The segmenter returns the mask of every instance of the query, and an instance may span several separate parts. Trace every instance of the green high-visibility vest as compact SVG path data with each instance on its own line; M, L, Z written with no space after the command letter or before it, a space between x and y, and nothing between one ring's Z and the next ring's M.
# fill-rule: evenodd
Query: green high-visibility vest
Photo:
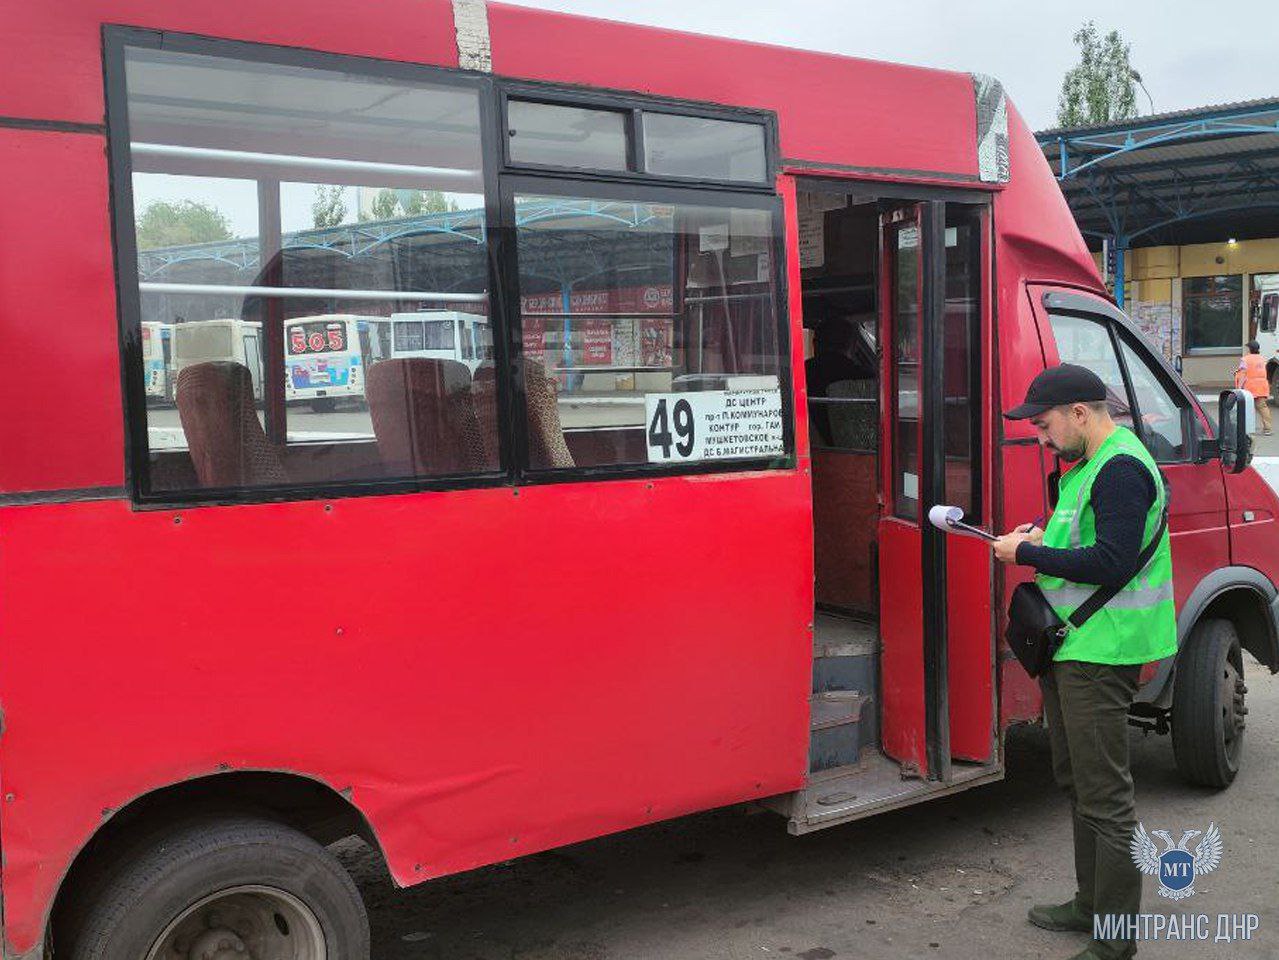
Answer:
M1079 628L1072 627L1054 659L1110 664L1140 664L1168 657L1176 652L1177 640L1170 541L1167 529L1149 562L1115 597ZM1152 475L1157 493L1144 521L1143 548L1159 527L1168 494L1153 458L1138 437L1126 427L1118 427L1089 460L1080 463L1062 476L1057 505L1045 528L1043 546L1064 549L1088 547L1096 543L1095 515L1090 500L1092 484L1103 466L1115 455L1128 454L1139 460ZM1078 584L1055 577L1036 575L1036 581L1061 619L1065 620L1097 590L1096 584Z

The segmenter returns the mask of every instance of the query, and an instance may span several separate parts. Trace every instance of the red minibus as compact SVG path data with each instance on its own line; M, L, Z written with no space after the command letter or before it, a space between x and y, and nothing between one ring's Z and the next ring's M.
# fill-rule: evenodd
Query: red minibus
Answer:
M1147 441L1170 482L1180 654L1148 668L1132 723L1171 735L1176 765L1196 784L1227 786L1242 760L1245 653L1279 671L1275 496L1251 468L1235 395L1223 397L1218 425L1110 300L1038 147L997 83L986 78L676 33L466 0L176 4L149 0L10 4L8 53L0 70L0 175L9 185L0 260L3 337L22 357L1 381L0 566L3 957L367 957L369 924L355 887L325 845L358 834L402 886L699 810L758 800L802 833L1001 779L1005 730L1041 718L1040 692L1000 641L1007 593L1028 571L996 569L983 541L945 536L925 521L932 504L953 504L985 530L1004 530L1051 510L1054 464L1025 425L1000 419L1045 364L1084 362L1108 381L1114 415ZM379 317L472 314L493 334L464 361L393 343L366 371L363 398L315 408L286 402L287 320L333 314ZM159 322L204 343L204 358L175 370L172 396L147 404L142 331ZM261 331L252 352L215 341L231 327Z

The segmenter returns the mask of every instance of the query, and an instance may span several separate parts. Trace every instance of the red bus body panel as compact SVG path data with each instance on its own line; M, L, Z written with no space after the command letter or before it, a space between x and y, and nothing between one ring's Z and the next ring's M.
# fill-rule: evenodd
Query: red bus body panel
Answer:
M68 861L108 812L161 785L229 769L296 771L347 791L373 827L396 881L407 884L672 816L801 787L807 767L812 597L808 483L801 472L472 491L222 508L137 512L121 501L7 508L3 516L0 573L5 636L3 774L4 886L7 935L19 951L38 940L42 915ZM300 545L343 544L342 563Z
M0 131L0 175L25 187L9 196L10 224L0 248L0 322L17 358L5 381L0 494L89 489L107 500L0 506L0 665L3 891L6 955L38 951L53 897L73 858L105 820L142 794L224 770L292 771L344 792L370 823L397 882L407 884L704 808L796 790L806 782L813 603L813 544L793 179L782 175L798 460L793 470L168 510L136 510L124 497L124 437L105 143L101 27L108 22L442 66L459 62L448 0L384 0L374 12L345 0L177 4L155 0L68 0L11 6L6 20L12 42L0 68L0 117L85 126ZM972 79L966 76L495 6L489 12L495 73L776 110L787 171L978 185ZM1011 180L994 200L999 397L1015 398L1045 360L1026 306L1024 280L1044 278L1103 289L1050 171L1025 125L1010 107ZM996 522L1035 505L1036 484L992 471L987 493ZM1031 714L1031 695L1003 668L1003 722ZM990 704L952 703L952 723L969 731L989 720ZM1006 469L1036 463L1033 447L1004 448ZM58 365L24 362L23 352L55 353ZM907 602L884 617L912 615Z

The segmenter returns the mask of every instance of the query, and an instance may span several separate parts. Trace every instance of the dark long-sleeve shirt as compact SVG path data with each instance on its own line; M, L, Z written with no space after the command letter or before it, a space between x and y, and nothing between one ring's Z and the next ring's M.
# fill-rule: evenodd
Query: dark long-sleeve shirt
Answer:
M1017 549L1016 559L1019 564L1032 566L1040 573L1081 584L1104 586L1122 586L1131 578L1134 566L1143 546L1145 519L1157 496L1152 475L1139 460L1127 454L1119 454L1110 459L1099 471L1093 483L1090 498L1095 520L1096 544L1074 549L1050 548L1023 542Z

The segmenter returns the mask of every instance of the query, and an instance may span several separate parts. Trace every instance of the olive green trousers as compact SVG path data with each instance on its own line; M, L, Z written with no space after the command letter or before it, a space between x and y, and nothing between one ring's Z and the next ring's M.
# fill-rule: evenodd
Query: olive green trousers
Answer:
M1058 661L1041 679L1055 780L1070 799L1073 821L1075 866L1077 882L1076 903L1082 913L1101 915L1136 915L1140 910L1142 876L1131 856L1130 843L1136 826L1134 788L1130 767L1127 715L1138 687L1140 665L1118 666L1077 661ZM1094 941L1094 948L1102 956L1127 956L1135 945L1130 941Z

